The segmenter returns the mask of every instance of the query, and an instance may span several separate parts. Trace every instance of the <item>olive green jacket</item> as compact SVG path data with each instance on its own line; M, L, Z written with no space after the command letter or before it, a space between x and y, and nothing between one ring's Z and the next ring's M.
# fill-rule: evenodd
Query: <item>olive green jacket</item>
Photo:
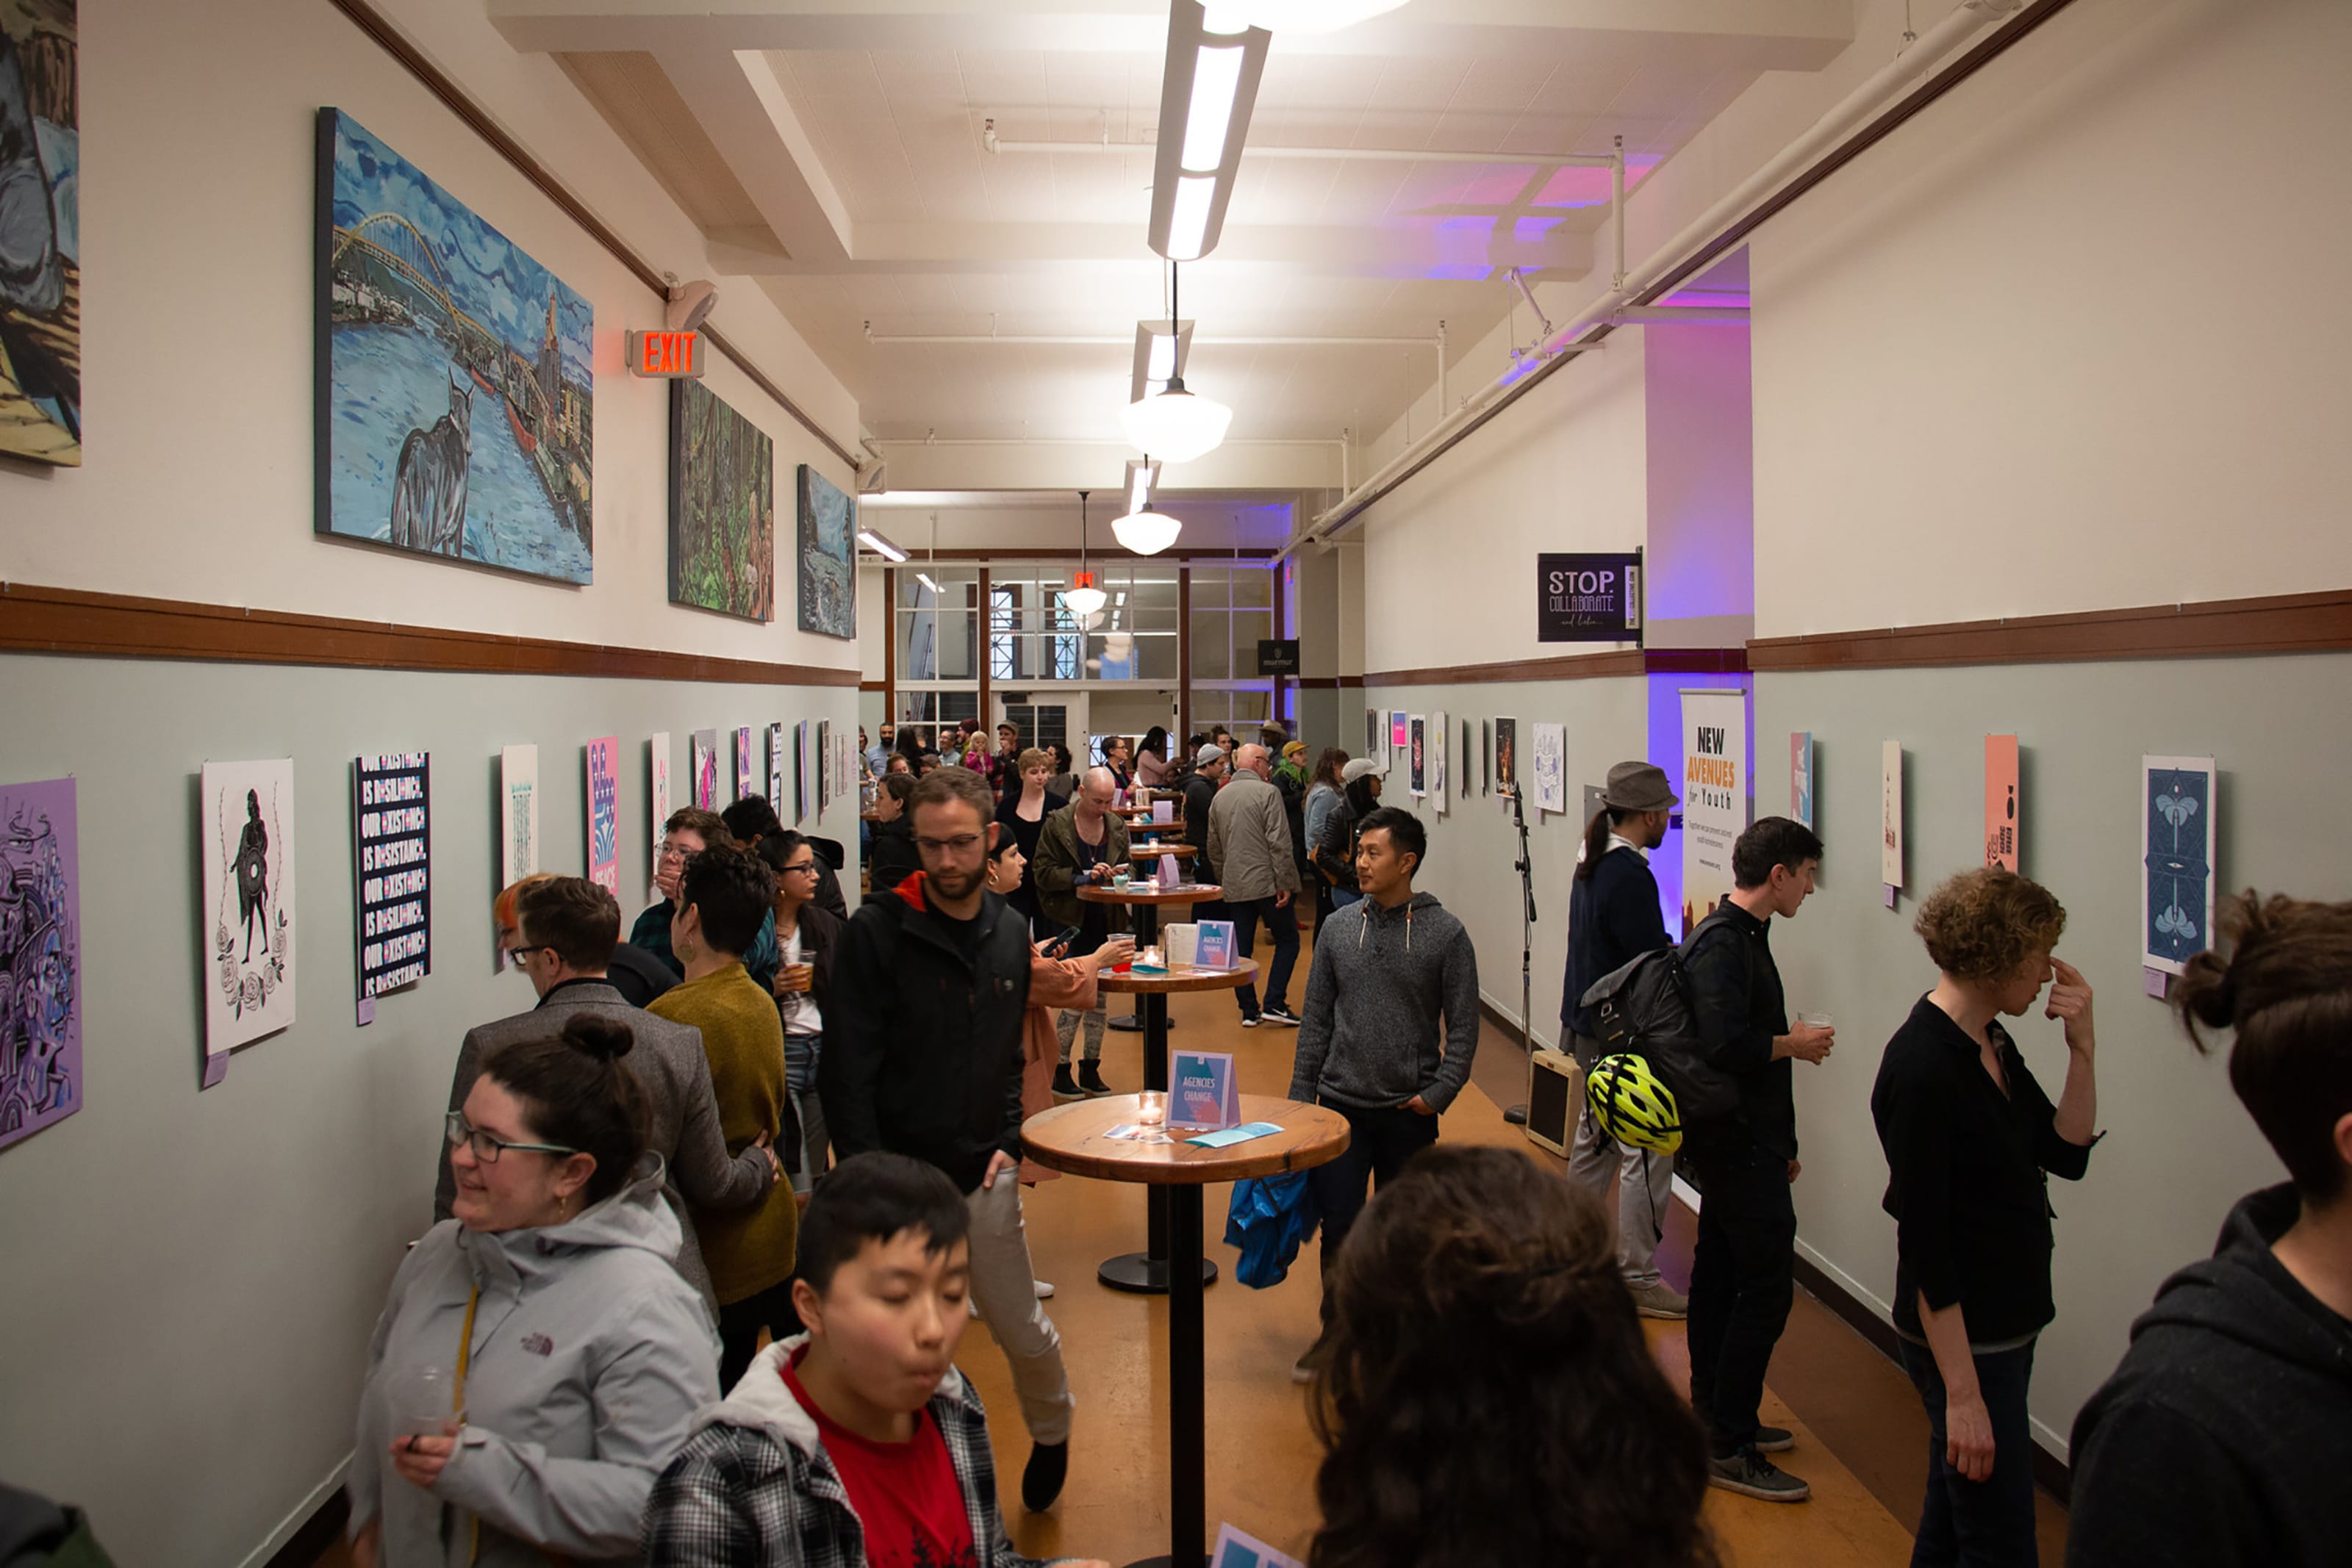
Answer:
M1037 849L1031 869L1041 913L1061 926L1082 925L1087 906L1076 897L1076 875L1092 868L1094 856L1082 857L1076 825L1076 801L1051 813L1041 825ZM1104 850L1100 859L1114 870L1131 869L1127 825L1118 814L1106 815ZM1129 912L1123 904L1105 906L1108 931L1116 935L1130 930Z

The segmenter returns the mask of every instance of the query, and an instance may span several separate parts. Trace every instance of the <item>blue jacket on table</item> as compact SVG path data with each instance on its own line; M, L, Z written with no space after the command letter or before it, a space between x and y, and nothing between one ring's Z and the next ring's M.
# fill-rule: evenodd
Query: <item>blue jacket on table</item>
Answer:
M1579 1000L1591 985L1643 954L1668 946L1656 880L1641 852L1621 845L1604 853L1590 877L1571 883L1566 983L1560 1017L1565 1030L1592 1038L1598 1034L1597 1021Z

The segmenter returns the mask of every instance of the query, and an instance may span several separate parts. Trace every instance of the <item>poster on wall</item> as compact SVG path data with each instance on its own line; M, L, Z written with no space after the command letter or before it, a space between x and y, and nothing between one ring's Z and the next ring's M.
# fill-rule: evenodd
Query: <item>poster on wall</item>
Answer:
M829 720L817 720L816 725L816 739L815 747L817 784L816 797L818 815L831 803L833 790L837 776L837 766L832 756L832 733Z
M1685 691L1681 694L1683 769L1683 935L1686 935L1736 887L1732 863L1733 844L1747 825L1747 779L1746 694L1736 691Z
M1882 883L1886 889L1888 907L1893 907L1895 893L1905 886L1904 802L1903 752L1900 743L1890 739L1882 744Z
M1565 772L1565 726L1538 721L1531 726L1534 777L1534 802L1539 812L1565 813L1566 808Z
M1516 718L1497 716L1495 720L1495 768L1497 791L1507 800L1517 788L1516 739L1517 727Z
M772 722L766 729L767 769L767 797L780 821L785 821L788 809L786 790L790 771L785 753L784 726L780 722Z
M430 911L429 753L361 756L354 764L357 919L357 995L362 1003L425 977L431 968Z
M1476 792L1478 769L1475 730L1472 720L1465 716L1461 721L1461 739L1456 789L1459 798L1466 801Z
M2020 871L2020 759L2018 737L2014 735L1988 735L1985 738L1984 783L1984 864Z
M699 810L715 810L719 809L719 736L716 728L690 732L690 774L691 805Z
M672 810L671 758L671 737L669 732L656 732L649 739L649 800L650 807L649 866L657 865L667 821Z
M0 454L59 465L80 465L81 388L78 39L78 0L0 0ZM0 1144L10 1135L0 1126Z
M618 739L616 736L593 739L585 747L587 863L588 879L618 897L620 890L618 851Z
M1537 558L1538 604L1537 638L1541 643L1584 642L1641 642L1643 634L1641 552L1538 554Z
M1427 742L1429 747L1427 779L1433 810L1442 814L1448 810L1448 716L1442 711L1432 715Z
M1385 771L1387 747L1384 743L1384 722L1379 710L1368 709L1366 713L1366 726L1363 756L1379 761L1381 770Z
M1479 753L1481 772L1481 795L1492 796L1494 786L1493 749L1493 722L1483 718L1480 722Z
M1424 797L1427 790L1426 742L1426 721L1423 716L1411 716L1408 725L1409 747L1409 792L1415 800Z
M1814 748L1811 732L1792 732L1790 736L1790 818L1809 829L1814 828Z
M2215 758L2143 756L2140 801L2144 850L2141 904L2144 967L2172 975L2181 975L2189 957L2211 946L2217 878L2213 849L2219 789Z
M0 1009L0 1149L77 1113L82 1103L82 957L79 946L79 879L75 779L68 779L0 786L0 865L6 872L6 899L0 906L0 991L8 1004Z
M538 787L536 745L525 744L503 747L500 759L501 843L502 887L540 870L540 803Z
M761 622L773 619L774 573L774 458L772 439L696 379L677 379L670 382L670 474L667 524L668 597L671 601Z
M1404 712L1395 711L1390 715L1390 749L1403 749L1410 745L1409 716Z
M798 624L800 631L854 640L856 631L853 538L856 529L856 502L805 463L798 467L797 497Z
M295 964L297 921L294 869L293 763L283 759L205 764L201 772L203 908L210 956L205 1013L206 1055L215 1057L293 1024L296 1016Z
M753 727L745 725L735 729L733 747L734 755L732 793L728 803L765 793L759 775L760 758L755 746Z
M589 301L349 116L327 107L317 118L315 532L572 583L592 581L593 308Z
M796 821L805 819L816 813L815 792L818 781L815 751L815 727L812 721L803 719L797 724Z

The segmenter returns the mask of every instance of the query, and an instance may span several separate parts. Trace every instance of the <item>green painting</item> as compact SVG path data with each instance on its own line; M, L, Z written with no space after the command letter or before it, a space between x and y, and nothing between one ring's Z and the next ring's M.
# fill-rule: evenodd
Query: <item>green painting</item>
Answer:
M694 379L673 382L671 407L671 481L669 519L669 597L671 601L759 622L773 618L773 444L771 438Z

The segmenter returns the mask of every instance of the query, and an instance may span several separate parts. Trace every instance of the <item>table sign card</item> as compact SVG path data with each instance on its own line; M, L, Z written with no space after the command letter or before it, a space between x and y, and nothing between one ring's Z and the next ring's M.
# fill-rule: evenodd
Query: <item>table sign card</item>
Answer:
M1226 1522L1221 1524L1211 1558L1211 1568L1305 1568L1297 1559L1287 1556Z
M1164 891L1173 891L1181 885L1181 874L1175 856L1171 853L1161 853L1157 873L1160 887Z
M1240 1122L1237 1081L1232 1054L1174 1050L1171 1054L1169 1125L1212 1131L1232 1128Z
M1234 924L1230 921L1198 921L1197 966L1202 968L1222 970L1230 969L1234 967L1235 939Z
M1173 802L1166 800L1153 801L1151 808L1152 821L1154 825L1169 825L1173 823Z

